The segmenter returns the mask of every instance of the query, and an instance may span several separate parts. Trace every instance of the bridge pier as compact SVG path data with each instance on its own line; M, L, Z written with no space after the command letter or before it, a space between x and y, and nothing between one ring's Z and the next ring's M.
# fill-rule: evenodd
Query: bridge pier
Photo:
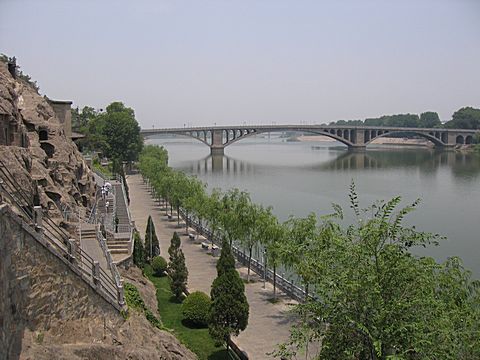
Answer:
M366 146L364 145L351 145L353 146L348 146L348 150L352 152L365 152L366 150Z
M210 149L210 154L213 155L224 155L224 146L219 147L213 146L211 146Z
M217 129L213 131L212 132L212 142L210 147L212 156L213 155L223 155L224 153L223 135L223 130L219 130Z

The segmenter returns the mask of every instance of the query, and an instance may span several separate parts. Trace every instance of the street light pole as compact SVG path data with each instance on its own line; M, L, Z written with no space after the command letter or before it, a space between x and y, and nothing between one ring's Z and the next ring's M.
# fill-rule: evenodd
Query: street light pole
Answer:
M267 251L268 250L264 249L263 254L264 271L263 282L263 289L266 289L266 281L267 263Z

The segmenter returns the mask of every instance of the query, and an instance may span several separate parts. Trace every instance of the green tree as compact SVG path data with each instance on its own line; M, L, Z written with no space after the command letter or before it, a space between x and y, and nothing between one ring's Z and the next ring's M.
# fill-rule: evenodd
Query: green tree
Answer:
M178 234L174 232L169 249L168 248L170 262L168 268L171 279L171 284L170 282L171 289L177 299L180 299L187 290L188 271L185 263L185 259L183 251L180 248L181 243Z
M262 230L261 228L263 219L266 211L263 207L252 203L249 198L244 198L247 202L242 205L243 211L238 215L239 236L240 236L239 240L244 249L248 250L247 261L247 282L250 282L251 263L253 248L258 242L259 234Z
M243 239L243 244L248 250L247 275L247 282L250 282L251 264L253 247L262 242L266 243L266 239L270 235L267 228L270 224L271 218L273 216L271 212L271 207L265 208L262 206L256 204L252 204L246 212L247 216L247 223L248 225L246 235Z
M180 250L181 242L180 238L178 235L175 231L171 239L170 245L168 249L169 257L169 261L172 262L173 262L175 257L178 252L179 248Z
M228 341L231 335L237 336L242 331L246 329L248 323L249 307L244 291L244 285L237 272L234 268L231 268L230 261L220 260L224 266L217 267L218 277L214 280L211 290L211 298L212 302L209 315L209 333L218 345L226 345L228 350ZM232 257L228 243L224 242L221 256Z
M142 269L144 267L146 260L145 255L146 255L140 235L137 231L135 231L134 236L134 244L133 257L133 261L135 265Z
M316 260L318 249L317 245L318 241L317 218L315 214L311 213L305 218L291 218L286 223L288 230L288 239L284 244L282 251L282 262L288 267L292 269L301 279L307 294L309 293L309 287L313 280L317 265L317 260Z
M231 247L234 241L240 239L242 236L243 217L251 203L249 193L233 188L223 195L222 201L221 224L224 235L229 243Z
M170 196L171 203L175 208L177 212L177 226L180 227L180 208L184 203L189 194L190 188L190 183L189 178L183 172L179 171L174 171L171 176L172 186Z
M101 132L105 139L106 144L105 149L105 155L112 159L116 159L121 162L137 160L143 146L143 139L140 133L140 127L135 118L133 109L126 107L120 102L114 102L107 106L106 111L98 115L98 119L102 123Z
M313 342L321 340L319 359L472 359L479 357L479 284L471 281L469 273L465 272L457 260L451 260L444 264L437 264L432 258L415 256L409 251L413 247L436 243L440 237L401 225L404 217L417 206L418 201L403 209L395 211L401 200L398 196L387 202L378 203L364 210L360 209L353 185L350 196L353 210L357 221L346 229L337 223L343 218L342 210L336 205L334 216L324 217L313 252L304 252L304 261L316 260L316 270L309 282L315 285L317 297L295 307L300 321L293 331L289 342L280 347L277 355L290 358Z
M211 233L210 239L213 245L215 237L218 233L221 227L222 204L221 202L222 194L220 189L213 189L212 193L204 199L204 210L205 216L208 221Z
M98 113L93 107L88 106L84 106L81 111L78 107L71 109L72 130L79 132L86 135L88 123L97 117Z
M431 112L425 112L420 115L419 123L419 127L428 128L434 128L441 127L442 124L439 117L437 112L433 112L429 111Z
M277 298L276 295L276 276L278 267L282 264L282 247L287 238L288 232L284 224L280 224L275 216L269 212L263 222L259 240L264 247L266 262L265 268L271 267L273 271L273 301L275 302Z
M205 197L205 184L196 177L190 176L192 177L188 177L188 182L187 187L185 191L185 198L183 203L183 207L186 212L185 227L186 225L186 232L188 235L189 217L191 214L196 212L199 201Z
M464 107L456 111L452 116L452 120L445 123L445 127L448 128L476 129L480 129L480 110L472 107Z
M221 253L220 257L216 264L217 274L219 276L230 270L235 270L235 260L230 247L227 242L224 241L222 246Z
M147 225L145 235L145 247L146 257L148 261L151 261L153 257L160 255L160 249L158 240L155 229L155 226L152 219L150 215L147 220Z

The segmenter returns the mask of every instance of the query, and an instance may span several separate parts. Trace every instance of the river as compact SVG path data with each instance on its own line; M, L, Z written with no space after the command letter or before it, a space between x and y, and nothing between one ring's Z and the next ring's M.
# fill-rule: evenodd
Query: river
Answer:
M335 142L286 142L280 138L267 138L245 139L226 148L225 155L212 157L208 146L188 139L152 139L147 142L165 146L169 153L169 163L172 167L197 176L208 184L209 188L218 187L225 190L234 187L248 191L253 201L273 208L273 212L283 221L291 215L301 217L313 212L322 215L330 213L332 201L343 206L348 219L352 219L348 201L348 191L351 181L355 182L361 205L365 207L380 199L386 200L398 195L402 197L402 205L406 205L418 198L422 200L418 209L407 217L406 222L420 230L441 234L447 238L439 246L426 249L415 249L417 253L432 256L440 261L450 256L458 256L462 258L466 267L471 270L476 278L480 278L480 156L471 153L443 152L425 148L415 148L371 146L364 153L350 153L342 144Z

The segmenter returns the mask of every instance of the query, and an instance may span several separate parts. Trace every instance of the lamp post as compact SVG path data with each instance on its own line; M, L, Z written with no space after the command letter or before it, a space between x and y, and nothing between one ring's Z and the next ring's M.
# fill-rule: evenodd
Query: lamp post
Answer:
M263 252L263 260L264 268L263 285L263 289L266 289L266 281L267 263L267 252L266 247Z

